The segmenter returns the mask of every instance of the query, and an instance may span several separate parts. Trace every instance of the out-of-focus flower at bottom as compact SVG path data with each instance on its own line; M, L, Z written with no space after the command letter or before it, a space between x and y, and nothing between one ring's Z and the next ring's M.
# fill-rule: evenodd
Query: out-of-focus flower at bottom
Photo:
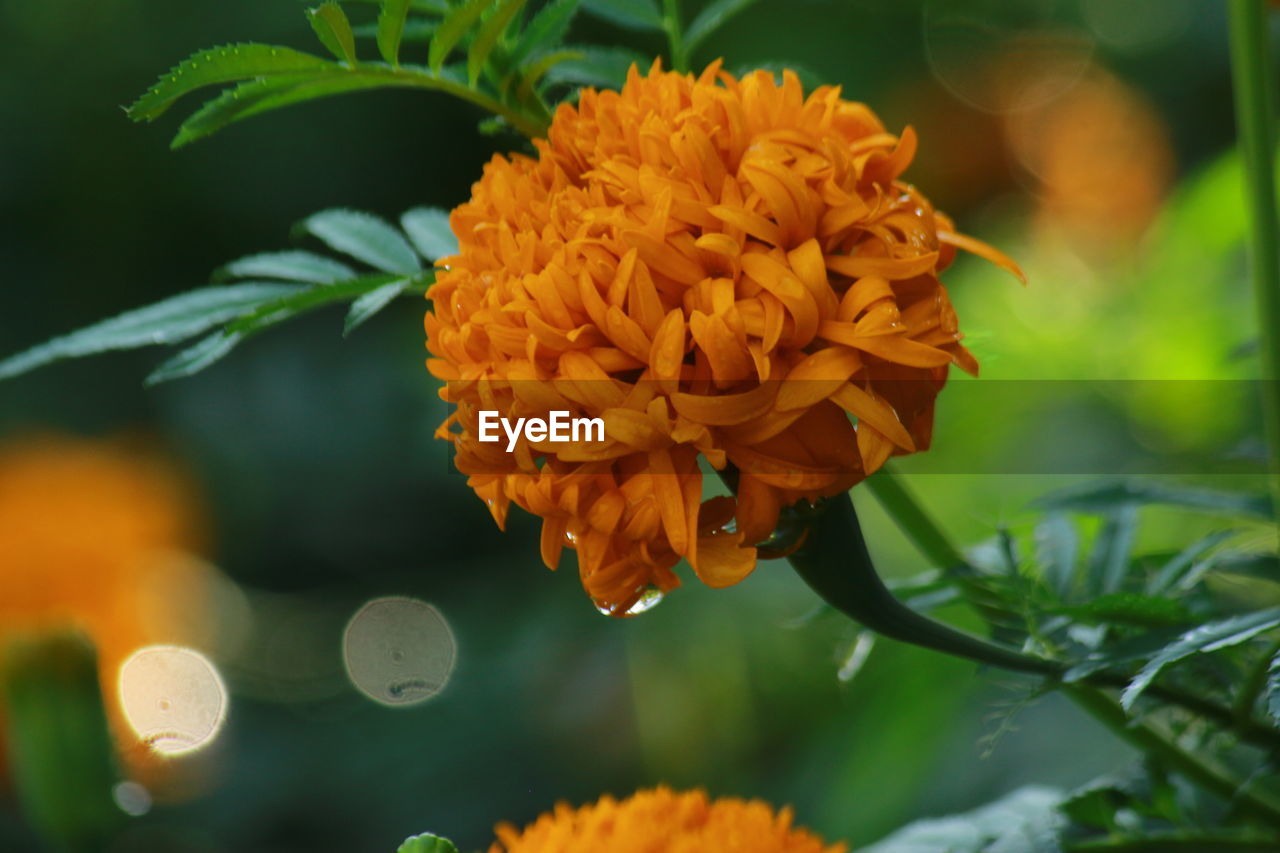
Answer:
M136 771L148 763L148 753L124 718L116 687L121 664L139 648L158 643L189 643L208 634L207 595L212 570L188 556L199 545L201 525L192 487L182 475L157 456L122 443L47 436L13 441L0 447L0 653L9 639L72 630L85 634L97 648L100 683L111 727L123 756Z
M763 801L731 798L710 799L704 791L677 792L665 787L640 791L620 801L606 795L595 803L575 808L563 803L522 829L503 823L496 828L498 838L488 853L597 853L604 850L617 853L843 853L848 848L842 843L828 845L814 833L794 826L790 808L775 810Z

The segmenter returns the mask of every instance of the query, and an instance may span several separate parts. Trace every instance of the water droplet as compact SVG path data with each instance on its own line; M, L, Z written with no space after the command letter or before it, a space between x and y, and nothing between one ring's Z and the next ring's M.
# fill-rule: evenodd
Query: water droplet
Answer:
M596 609L601 613L608 616L632 617L646 612L657 606L664 599L664 593L656 587L648 587L630 608L619 614L615 614L611 607L600 602L595 602Z
M213 740L225 720L227 704L226 689L213 664L199 652L179 646L150 646L137 651L121 665L118 681L118 693L125 718L139 739L155 751L167 755L178 755L198 750Z
M456 643L446 620L436 608L422 601L405 597L388 597L369 601L352 617L344 633L343 651L346 670L353 684L370 699L385 705L413 705L426 700L442 690L450 677L456 659Z

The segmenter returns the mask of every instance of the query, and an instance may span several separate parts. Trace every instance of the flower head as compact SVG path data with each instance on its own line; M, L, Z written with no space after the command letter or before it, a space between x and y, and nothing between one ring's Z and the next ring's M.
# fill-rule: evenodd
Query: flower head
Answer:
M710 800L703 791L680 793L663 787L639 792L620 802L606 795L596 803L575 809L562 803L521 830L507 823L497 826L498 841L490 847L490 853L596 853L605 849L613 853L798 853L844 853L844 844L828 845L807 830L793 827L789 808L775 812L767 803L729 798Z
M554 569L565 545L576 549L583 586L602 608L624 614L652 588L667 590L679 583L671 569L683 557L709 586L727 586L745 577L756 565L756 544L773 534L782 507L844 492L893 456L924 450L930 443L935 398L953 364L974 373L978 364L962 344L955 311L937 275L963 246L1016 270L1001 254L956 232L919 192L899 179L916 150L913 131L891 136L867 106L843 100L837 87L819 87L806 97L795 74L756 72L737 80L715 64L696 76L662 72L657 62L646 77L632 69L621 92L582 90L577 106L561 105L535 157L495 156L451 220L461 252L442 261L425 321L430 371L448 383L442 394L457 407L438 433L454 443L456 463L501 526L512 503L543 517L542 557ZM519 439L513 449L479 440L481 410L512 420L560 411L604 420L604 442ZM736 495L704 498L700 459L716 469L736 471Z
M123 736L127 729L115 700L117 673L122 662L135 650L150 643L184 638L200 621L203 570L176 555L189 551L198 539L197 513L189 486L183 478L159 460L127 450L121 445L48 437L11 443L0 449L0 649L6 635L78 629L96 645L103 691L115 731Z

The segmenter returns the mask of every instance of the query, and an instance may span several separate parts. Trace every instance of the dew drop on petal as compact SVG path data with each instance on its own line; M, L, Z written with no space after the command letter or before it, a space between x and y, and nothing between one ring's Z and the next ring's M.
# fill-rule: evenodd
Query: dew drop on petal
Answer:
M118 688L121 705L126 720L140 740L157 753L174 756L195 751L209 744L216 736L225 720L228 702L226 689L214 665L203 655L191 649L178 646L150 646L137 650L120 666Z
M620 614L615 614L611 607L595 601L596 610L606 616L611 616L619 615L625 617L632 617L646 612L657 606L664 599L664 593L656 587L648 587L630 608Z
M447 683L456 661L456 642L447 621L433 605L407 597L385 597L366 602L352 618L345 629L343 641L343 660L349 679L364 695L381 704L397 706L415 705L439 693Z

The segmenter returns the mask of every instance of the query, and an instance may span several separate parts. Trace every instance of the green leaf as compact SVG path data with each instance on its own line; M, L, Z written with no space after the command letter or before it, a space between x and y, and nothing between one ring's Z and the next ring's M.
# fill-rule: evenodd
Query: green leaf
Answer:
M490 54L514 17L524 6L526 0L495 0L497 5L492 14L485 19L472 42L468 52L467 63L467 74L470 85L474 87Z
M251 313L242 316L228 324L225 332L248 334L258 332L303 313L328 304L353 300L401 278L397 275L376 274L349 281L331 285L323 285L305 289L283 298L261 305Z
M440 16L448 13L450 8L448 0L409 0L409 11ZM371 5L375 4L381 6L384 0L345 0L349 3L361 3Z
M526 104L532 100L539 84L543 78L553 67L564 62L583 58L583 54L576 50L564 50L543 55L523 69L522 79L516 95L517 103Z
M690 53L707 37L732 17L751 5L756 0L714 0L695 17L684 34L685 49Z
M429 48L428 65L433 71L438 73L448 55L485 10L494 0L468 0L464 4L456 8L444 18Z
M1190 544L1165 564L1147 583L1147 593L1156 595L1164 593L1175 587L1186 589L1195 583L1203 573L1194 569L1201 557L1220 544L1235 535L1238 531L1229 529L1214 532ZM1202 564L1207 569L1211 562Z
M1157 628L1141 634L1116 641L1078 661L1064 672L1062 679L1065 683L1074 683L1102 671L1130 665L1134 662L1147 660L1181 636L1181 630L1167 628Z
M200 51L173 68L164 75L126 110L129 117L135 121L156 119L178 99L191 92L207 86L249 79L322 70L336 67L334 63L316 56L285 47L253 43L241 43Z
M215 332L164 362L145 378L144 385L151 386L166 381L190 376L204 369L224 357L245 337L238 333L230 333L225 331Z
M1267 711L1273 721L1280 722L1280 654L1277 654L1272 660L1269 667L1265 703Z
M512 65L520 66L526 58L537 55L546 49L559 45L565 37L569 27L579 7L580 0L551 0L530 21L523 31L511 55Z
M1280 607L1260 611L1202 625L1184 634L1153 657L1124 690L1121 696L1121 704L1128 711L1137 699L1167 666L1196 654L1207 653L1241 644L1264 632L1280 626Z
M647 59L641 54L628 48L612 47L603 48L580 46L574 46L570 49L579 54L580 58L567 60L558 64L546 73L547 80L552 83L618 88L625 81L628 70L632 64L647 68Z
M381 286L361 296L352 303L344 323L343 336L349 335L353 330L387 306L396 298L405 292L411 283L410 279L401 279Z
M637 30L663 30L663 19L655 0L584 0L583 6L589 12L621 27Z
M320 6L306 11L307 18L317 36L325 47L336 57L353 66L356 62L355 43L350 24L345 13L337 2L330 0Z
M400 38L400 45L411 43L429 43L439 26L438 21L409 18L404 24ZM372 38L376 40L379 30L377 22L353 27L353 33L358 38Z
M1147 504L1176 506L1235 516L1270 518L1271 502L1267 496L1209 490L1191 486L1163 484L1129 480L1113 481L1094 481L1059 490L1034 501L1034 505L1046 510L1061 510L1085 513L1106 513L1122 505Z
M1087 587L1090 594L1111 593L1120 590L1125 581L1137 525L1138 514L1136 505L1127 504L1116 507L1106 520L1094 543L1087 578Z
M380 53L386 62L394 66L398 65L400 48L410 7L409 0L382 0L378 17L376 39Z
M401 215L400 224L418 252L426 259L433 262L458 253L458 242L450 227L448 211L432 207L416 207Z
M1133 593L1116 593L1098 597L1084 604L1053 608L1051 612L1067 615L1076 620L1092 623L1114 623L1144 627L1184 625L1193 620L1191 613L1179 601Z
M170 147L177 149L207 136L231 124L260 113L301 102L363 89L414 85L406 80L375 72L356 71L333 65L327 69L309 74L275 77L244 83L207 102L181 125Z
M244 283L235 285L203 288L187 292L117 316L34 347L0 362L0 379L12 377L54 361L109 351L181 342L220 323L247 313L263 303L300 290L297 286L273 283Z
M215 278L264 278L311 283L327 284L355 278L357 273L347 265L324 256L304 251L282 251L257 254L240 258L225 265L215 272Z
M1067 823L1057 809L1064 795L1058 790L1039 786L1028 786L1016 790L993 803L960 815L920 820L910 824L877 843L859 849L860 853L989 853L993 851L1017 851L1021 853L1062 853L1056 838Z
M347 209L330 209L314 214L299 224L299 229L320 239L333 249L353 257L382 271L411 275L421 270L421 265L413 249L401 233L383 220L371 214Z
M1079 539L1074 523L1065 515L1058 513L1049 513L1035 527L1036 558L1043 571L1044 581L1063 599L1068 598L1074 590L1076 575L1076 561L1079 548Z
M396 853L458 853L457 847L450 841L430 833L425 833L407 839L398 849Z

